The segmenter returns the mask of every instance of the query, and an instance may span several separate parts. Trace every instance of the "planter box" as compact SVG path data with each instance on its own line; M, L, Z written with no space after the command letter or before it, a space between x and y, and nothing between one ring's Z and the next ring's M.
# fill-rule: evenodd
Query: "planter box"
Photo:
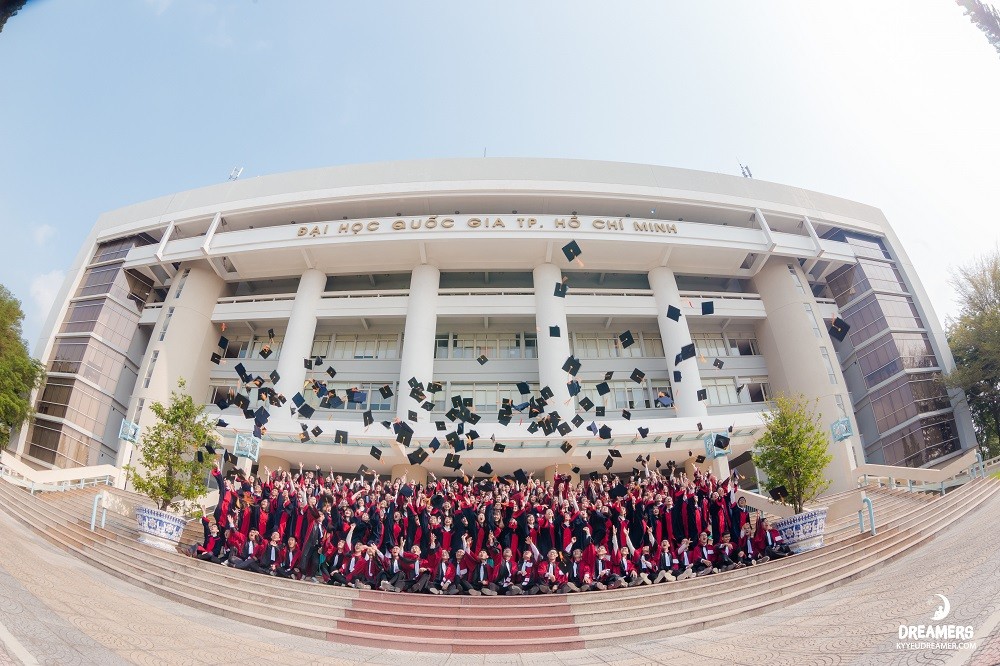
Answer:
M827 508L822 507L782 519L774 523L774 527L781 533L785 543L793 553L801 553L823 546Z
M168 551L175 552L187 522L183 517L170 513L147 507L139 506L135 508L138 527L140 534L138 541Z

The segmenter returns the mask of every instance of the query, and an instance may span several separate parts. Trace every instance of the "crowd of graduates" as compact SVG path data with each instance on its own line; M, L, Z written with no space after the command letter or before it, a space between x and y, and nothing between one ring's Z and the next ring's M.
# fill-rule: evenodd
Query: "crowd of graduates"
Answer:
M256 478L234 470L224 477L217 465L213 473L220 492L213 519L203 514L204 542L191 550L195 557L262 574L358 588L438 594L505 595L575 592L664 583L753 565L791 554L767 519L753 520L744 498L737 500L738 474L719 480L710 473L695 472L691 478L672 465L655 469L645 462L627 478L593 474L573 484L570 476L557 474L550 483L520 472L508 478L444 480L429 474L428 484L382 479L375 475L344 476L300 469L296 472L266 469Z

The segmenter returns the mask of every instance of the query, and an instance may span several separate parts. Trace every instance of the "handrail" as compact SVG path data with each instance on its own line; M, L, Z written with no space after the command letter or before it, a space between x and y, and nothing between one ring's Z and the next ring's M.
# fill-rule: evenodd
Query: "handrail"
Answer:
M102 465L64 469L34 470L5 450L0 454L0 475L15 484L29 489L32 494L36 491L58 491L70 488L81 488L93 485L114 485L121 470L111 465Z
M976 450L970 450L941 469L918 468L872 464L862 464L857 466L854 471L855 477L863 477L866 485L869 476L889 478L891 486L895 484L895 480L909 480L927 483L941 483L970 469L974 464L978 464Z
M693 292L681 291L678 295L682 298L701 298L717 300L742 300L761 301L760 295L756 293L730 292L723 292L701 291Z
M874 513L873 502L869 497L865 496L862 501L867 508L869 518L870 530L872 536L876 536L876 527ZM861 533L865 532L863 516L863 509L858 509L859 529Z
M102 508L101 529L105 529L107 512L107 507L104 502L104 494L103 492L96 495L94 499L91 519L90 528L91 532L95 531L98 504L100 503Z

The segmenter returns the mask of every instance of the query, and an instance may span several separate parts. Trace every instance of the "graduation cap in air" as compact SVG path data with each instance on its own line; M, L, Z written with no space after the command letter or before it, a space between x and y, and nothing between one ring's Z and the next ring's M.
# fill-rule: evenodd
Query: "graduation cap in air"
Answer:
M254 410L248 409L243 409L242 411L244 418L249 419L253 419L254 417Z
M224 399L220 399L214 403L220 411L227 409L231 405L228 401Z
M305 358L304 360L303 358L303 364L305 369L310 369L310 371L313 367L313 359L309 358Z
M727 431L728 429L728 433L732 433L734 429L734 425L729 425Z
M387 399L393 395L392 388L387 384L379 387L379 392L383 399Z
M707 389L699 389L697 392L697 398L700 402L701 401L707 400Z
M776 501L782 501L788 497L788 493L786 487L782 485L774 488L769 491L770 497Z
M494 442L493 449L495 452L500 453L504 453L505 449L506 448L504 444L498 442Z
M399 491L401 495L408 498L412 497L413 493L413 489L408 485L401 486ZM417 463L411 463L412 464L419 464Z
M338 444L348 444L348 435L347 431L341 430L336 430L335 435L334 442Z
M273 352L269 346L265 345L260 349L259 354L262 358L267 359Z
M635 368L630 376L631 380L636 383L642 383L643 379L645 378L645 374L639 368Z
M580 467L575 466L571 468L571 469L574 474L580 474L581 469L580 468Z
M607 470L609 470L613 467L614 463L613 457L612 459L611 455L607 456L603 463L603 467Z
M220 336L218 343L218 347L222 349L226 349L228 346L229 341L228 338L223 335L224 336Z
M549 326L549 333L550 337L561 337L560 328L559 326Z
M256 423L261 426L265 425L269 419L269 412L261 405L254 413L254 418Z
M444 421L435 421L435 426L437 431L444 431L448 428Z
M574 427L580 427L584 422L584 418L577 413L571 420Z
M679 321L681 314L680 309L673 305L668 305L666 316L670 319L674 321Z
M365 475L369 474L372 470L364 464L362 464L359 468L357 473L360 475Z
M373 445L370 450L369 455L377 460L380 460L382 456L382 451Z
M668 437L666 441L665 442L665 448L670 448L672 443L672 437Z
M649 430L649 428L645 427L639 427L638 429L638 433L640 437L644 439L648 436Z
M433 410L434 404L434 403L427 401L429 402L424 402L421 406L422 409L429 412Z
M298 412L299 416L306 418L310 418L315 414L315 409L311 406L307 404L304 404L298 408Z
M614 458L621 458L622 456L621 452L619 450L615 449L609 449L609 455Z
M324 357L320 356L315 356L314 358L313 356L313 361L314 367L318 368L318 367L322 365L324 361Z
M317 425L311 429L311 434L312 432L313 437L318 437L322 435L323 431L321 427Z
M244 365L241 362L234 367L235 371L240 378L244 382L249 382L252 378L247 372Z
M505 412L500 412L498 416L498 423L505 426L510 424L512 418L510 414Z
M237 458L227 450L224 453L224 461L233 464L237 464Z
M626 419L626 420L630 420L631 418L631 414L629 410L623 408L622 413L622 417Z
M269 340L269 341L273 342L275 337L275 333L273 328L269 328L267 332L267 336Z
M556 426L556 430L560 433L559 434L564 436L569 434L572 430L572 426L567 422L561 422Z
M439 382L429 382L427 386L427 391L433 394L439 392L443 389L443 385Z
M546 386L541 389L540 394L542 398L546 400L551 399L554 395L552 391L549 386Z
M703 431L703 424L700 422L699 421L696 425L699 432Z
M730 438L724 435L720 434L716 434L714 442L714 448L721 450L725 450L729 448L730 442Z
M489 360L485 354L481 354L476 360L481 365L485 365L488 361Z
M464 442L463 444L461 440L460 433L456 431L453 431L446 434L446 439L454 448L460 445L464 447Z
M269 378L272 383L275 384L280 380L280 376L277 370L272 370L269 374Z
M613 487L609 492L609 496L614 499L625 497L628 493L627 488L623 485L620 484Z
M579 401L579 406L584 409L585 412L589 411L594 405L594 404L590 398L586 396Z
M724 363L720 358L716 358L713 362L713 366L718 369L722 369L724 365Z
M706 458L704 455L699 455L695 458L695 462L698 464L705 462Z
M611 439L612 435L612 431L610 427L606 425L602 425L599 430L599 436L603 439Z
M528 383L523 381L516 384L518 390L520 395L525 395L530 393L530 388Z
M460 455L451 453L447 453L443 466L457 470L461 467ZM441 497L439 494L437 497ZM442 501L443 503L443 496Z
M678 353L675 355L674 364L675 366L680 364L684 359L683 358L682 353Z
M573 376L576 376L582 365L579 359L574 356L569 356L564 363L561 369Z
M363 404L367 401L368 393L365 391L361 391L353 390L348 389L348 393L349 401L353 403Z
M220 418L221 419L218 419L216 423L216 427L228 427L229 423L224 420Z
M832 322L828 332L832 338L840 342L843 342L847 334L850 329L850 325L845 321L839 317L835 317Z
M673 406L674 402L671 396L665 394L656 398L656 404L663 407L669 407Z
M419 446L415 451L407 454L407 458L410 465L418 465L423 463L429 455L426 450Z
M526 428L528 432L533 434L537 432L538 431L540 427L538 423L534 421Z
M455 422L459 417L459 410L453 407L453 408L447 411L445 415L450 421Z
M682 375L681 371L677 370L673 370L673 381L676 383L680 383L682 379Z
M335 377L337 373L335 369L331 366L327 368L326 373L331 377L329 378L333 378Z
M701 315L710 315L714 314L714 301L703 301L701 304Z
M573 448L571 444L567 441L563 441L561 445L560 444L560 449L564 452L562 453L567 453Z
M562 298L566 296L568 289L567 284L560 282L555 284L554 292L554 296Z
M596 407L595 411L595 415L599 417L603 417L606 416L606 407L602 405Z
M237 393L233 398L232 403L242 410L246 411L250 405L249 397L241 393Z
M214 364L218 365L222 362L221 361L222 358L220 354L214 352L211 354L210 361Z
M478 468L478 472L488 476L493 473L493 468L488 461Z
M407 420L415 422L419 421L418 420L418 416L416 411L412 410L408 410L407 415Z
M519 483L523 485L528 483L528 477L524 470L519 468L515 471L513 475L515 480Z
M556 430L550 420L545 420L541 422L541 427L545 435L550 435Z
M696 349L694 343L690 343L681 347L681 356L682 360L686 360L692 358L696 356Z
M586 454L587 460L592 459L592 454L594 453L590 450L588 450Z
M368 410L363 413L363 422L365 427L371 426L374 422L374 418L373 415L372 410Z
M578 244L574 239L561 248L568 261L572 261L576 258L580 256L582 252Z
M428 446L433 452L437 452L441 445L440 441L437 437L433 437L431 441Z
M610 388L607 382L601 382L596 385L596 389L599 395L603 396L610 393Z
M627 330L618 336L619 341L620 341L623 348L627 348L634 344L635 341L633 335L630 330Z

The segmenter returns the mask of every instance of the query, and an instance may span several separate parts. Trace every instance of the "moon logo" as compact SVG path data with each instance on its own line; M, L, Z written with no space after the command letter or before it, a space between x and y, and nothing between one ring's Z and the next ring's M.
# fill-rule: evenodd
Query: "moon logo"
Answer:
M937 594L934 596L940 597L943 603L944 604L938 606L933 614L932 619L934 621L940 621L945 619L950 614L950 603L945 595Z

